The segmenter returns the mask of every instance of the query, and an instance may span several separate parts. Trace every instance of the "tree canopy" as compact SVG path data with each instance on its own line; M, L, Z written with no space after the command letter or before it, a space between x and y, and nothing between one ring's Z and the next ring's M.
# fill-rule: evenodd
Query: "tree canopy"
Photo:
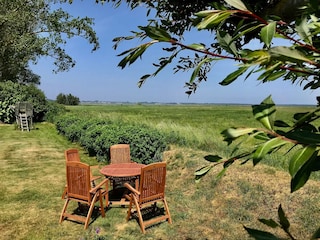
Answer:
M63 47L69 37L79 36L89 41L93 46L92 50L96 50L99 46L98 38L92 27L93 23L93 19L87 17L81 18L72 16L61 8L53 8L54 4L67 2L68 1L44 0L32 1L24 0L0 0L0 81L12 81L22 83L30 82L40 84L40 77L32 72L29 68L29 63L32 62L36 63L40 57L45 56L53 58L55 67L53 71L65 71L73 67L76 62L66 52Z
M159 57L159 62L153 64L157 69L152 73L147 73L140 78L139 87L143 84L147 78L154 76L172 63L174 72L193 70L190 80L185 83L188 88L187 94L190 94L196 90L199 83L207 78L207 73L212 70L212 62L229 59L236 62L243 63L238 70L225 78L219 83L226 86L245 73L249 76L256 72L265 72L257 78L262 82L272 81L280 77L302 85L305 89L309 88L314 89L318 87L318 78L317 61L309 61L310 56L314 57L318 51L317 30L317 23L316 16L319 16L319 0L306 1L302 0L258 1L247 0L243 2L234 0L224 1L164 1L126 1L133 9L142 2L155 12L155 18L149 18L149 26L139 26L139 31L133 31L133 36L118 37L114 39L116 49L121 41L141 38L142 44L118 55L124 56L118 65L122 68L133 63L143 55L147 49L161 43L168 43L168 47L163 49L163 56ZM201 42L192 44L186 43L183 37L184 32L193 29L214 32L214 37L208 46ZM275 38L287 39L287 43L283 46L277 47L274 42ZM260 41L260 49L250 49L249 43L254 40ZM190 50L196 53L191 57L180 56L185 52ZM123 1L110 1L119 4ZM179 64L174 65L176 59ZM291 48L286 46L293 44Z
M231 84L239 78L246 79L253 75L257 76L257 80L263 83L278 80L287 80L294 84L299 84L303 90L312 90L320 88L320 40L320 0L283 0L255 1L247 0L187 1L146 1L126 0L127 4L134 8L143 3L156 14L154 18L150 18L148 26L139 26L137 31L132 31L133 35L129 36L121 36L114 39L115 49L123 41L129 41L133 39L140 39L142 43L119 54L122 58L119 63L119 67L124 68L132 64L144 55L149 48L158 46L163 49L163 56L159 56L159 61L153 64L156 68L155 72L143 75L138 83L139 87L150 77L155 76L169 65L173 65L173 72L192 70L191 78L186 83L188 95L194 93L201 82L207 79L207 73L215 70L212 62L229 60L238 63L238 69L229 73L219 83L224 86ZM295 113L290 122L276 118L276 106L270 95L259 104L252 106L253 117L261 124L261 128L253 127L234 127L225 130L221 133L228 145L234 144L234 149L229 156L208 155L204 158L210 163L194 172L198 181L214 167L223 166L218 178L235 162L245 163L252 162L254 166L259 163L268 155L278 151L292 152L289 162L288 170L291 176L291 192L297 191L304 186L313 172L320 170L320 137L319 118L320 106L309 112ZM289 231L290 224L280 204L278 211L279 222L269 219L258 219L269 227L280 227L291 239L295 239ZM213 38L209 40L209 44L201 41L194 43L186 43L187 39L183 39L185 31L193 30L213 32ZM245 227L248 233L256 239L277 239L273 234ZM248 150L240 147L243 142L252 144L252 148ZM312 239L320 238L320 227L311 238ZM124 1L110 1L95 0L99 2L112 2L117 5ZM191 57L182 54L186 52L195 54ZM162 47L165 43L169 47Z

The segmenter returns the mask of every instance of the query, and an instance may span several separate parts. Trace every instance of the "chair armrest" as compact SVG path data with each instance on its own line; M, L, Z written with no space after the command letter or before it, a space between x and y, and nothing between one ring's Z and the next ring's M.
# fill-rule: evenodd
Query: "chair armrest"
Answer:
M101 178L103 176L93 176L89 179L92 181L94 181Z
M126 183L128 182L124 183L124 186L132 192L138 195L140 195L140 192L133 187L128 183Z
M95 193L98 189L102 188L102 187L105 183L106 187L106 191L108 187L108 181L110 180L106 179L105 179L96 186L90 190L90 193Z

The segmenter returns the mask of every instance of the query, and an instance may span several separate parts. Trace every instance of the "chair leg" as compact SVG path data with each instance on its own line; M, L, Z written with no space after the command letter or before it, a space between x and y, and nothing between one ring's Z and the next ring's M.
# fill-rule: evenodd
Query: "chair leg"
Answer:
M69 199L66 199L64 206L61 213L59 223L63 223L62 222L64 219L64 214L67 208L69 201Z
M99 194L99 198L101 215L103 217L105 217L105 212L103 204L103 197L100 189Z
M91 217L94 207L96 200L98 196L98 192L96 192L91 202L90 206L85 222L84 229L88 229L87 228L89 224L89 220L90 222Z
M171 224L172 224L172 221L169 209L166 199L164 197L163 201L166 213L168 216L168 223Z
M136 198L134 196L133 199L134 197L134 201L135 203L137 212L139 220L139 222L141 230L144 234L146 233L145 228L145 227L142 215L139 204Z
M132 196L131 196L128 209L127 214L126 221L130 221L129 220L131 216L132 202Z

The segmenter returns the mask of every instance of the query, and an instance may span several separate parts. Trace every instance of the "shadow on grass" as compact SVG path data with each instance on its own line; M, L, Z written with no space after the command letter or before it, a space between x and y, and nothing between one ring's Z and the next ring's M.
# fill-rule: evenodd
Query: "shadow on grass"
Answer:
M82 216L83 217L87 217L88 211L89 211L89 207L88 205L79 203L77 208L74 209L72 213L72 215ZM94 206L94 208L90 219L89 226L99 217L101 217L100 208L99 206ZM82 225L83 225L83 223L78 221L67 218L63 219L66 221L68 221ZM105 212L107 212L108 211L108 207L104 206Z

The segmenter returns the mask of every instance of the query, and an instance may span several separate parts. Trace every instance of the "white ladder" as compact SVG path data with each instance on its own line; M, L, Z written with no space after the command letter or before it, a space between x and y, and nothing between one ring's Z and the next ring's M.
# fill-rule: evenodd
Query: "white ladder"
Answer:
M20 112L19 116L20 120L20 126L22 131L27 130L25 131L29 131L29 126L27 116L26 114L21 114Z

